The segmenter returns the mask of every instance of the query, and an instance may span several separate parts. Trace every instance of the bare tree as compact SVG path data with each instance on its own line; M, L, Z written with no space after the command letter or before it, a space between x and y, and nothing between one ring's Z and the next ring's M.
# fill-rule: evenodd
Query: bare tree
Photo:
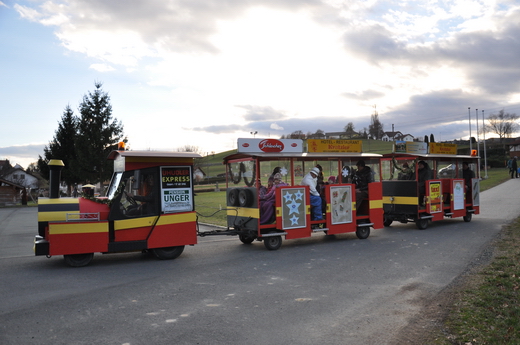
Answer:
M377 140L381 139L384 133L383 126L379 119L377 112L375 112L375 113L371 115L371 123L369 126L369 136L373 139L377 139Z
M297 131L292 132L289 137L291 139L305 139L306 137L306 136L301 130L297 130Z
M505 113L503 109L497 114L492 114L488 117L487 122L485 126L487 131L493 132L499 136L501 143L504 138L509 138L517 130L519 126L517 122L519 117L514 113Z
M200 148L197 146L195 146L187 144L181 147L177 148L177 152L188 152L199 153L200 155Z
M349 122L344 128L345 133L347 138L352 139L352 137L356 136L359 134L355 132L354 124L351 122Z

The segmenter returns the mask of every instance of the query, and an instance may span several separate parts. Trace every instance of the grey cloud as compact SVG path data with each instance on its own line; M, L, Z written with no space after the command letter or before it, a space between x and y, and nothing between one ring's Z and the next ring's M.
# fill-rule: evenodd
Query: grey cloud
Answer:
M187 128L184 129L188 130L198 131L221 134L222 133L233 133L237 131L242 131L247 130L245 131L249 130L243 126L239 125L215 125L211 126L201 127Z
M393 123L395 130L414 135L416 137L421 137L433 133L437 138L440 132L443 140L459 139L468 135L469 129L469 117L472 121L476 120L475 108L478 108L479 123L481 126L481 110L493 110L500 109L500 104L493 100L492 96L481 98L479 104L475 104L475 100L474 96L467 94L460 90L442 90L422 95L418 95L411 97L409 102L384 113L379 116L387 131L391 130ZM488 116L492 112L488 111L485 115ZM469 114L467 108L470 107ZM472 126L476 126L475 122Z
M246 121L259 121L280 120L286 117L284 113L276 110L269 106L265 106L263 107L259 106L243 105L238 105L235 107L243 108L248 112L243 116Z
M374 90L365 90L359 93L343 93L342 95L347 98L357 100L363 100L361 101L371 100L377 98L383 97L385 94L382 92Z
M39 156L43 156L44 152L43 151L45 144L30 144L26 145L20 145L4 147L0 147L0 159L9 159L12 166L18 163L25 168L27 168L28 164L33 162L37 162Z
M517 92L520 85L520 43L518 37L520 37L520 8L508 16L501 17L497 16L494 21L498 30L482 30L478 32L460 32L448 38L443 38L429 44L417 45L408 44L395 37L394 34L380 24L375 24L351 28L343 36L345 47L351 54L357 55L376 65L384 63L409 65L413 66L428 65L448 65L464 71L469 80L487 93L500 94Z
M379 61L392 60L401 58L405 55L409 55L406 44L398 41L392 38L392 33L380 24L371 24L373 25L361 27L363 26L350 27L343 37L346 49L353 54L367 59L374 64L378 64Z

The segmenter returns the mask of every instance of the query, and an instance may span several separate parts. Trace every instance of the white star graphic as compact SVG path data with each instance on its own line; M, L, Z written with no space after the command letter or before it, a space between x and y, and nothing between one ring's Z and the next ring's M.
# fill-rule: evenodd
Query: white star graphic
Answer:
M294 193L295 199L296 200L302 200L303 194L299 189L298 191Z
M290 220L291 220L291 225L297 225L298 223L299 218L297 217L295 216L297 215L293 215Z
M285 201L286 202L292 201L292 195L291 193L287 191L284 195Z
M297 203L293 200L292 199L291 203L286 204L290 211L289 210L289 215L293 214L294 213L299 214L299 210L298 209L301 203Z

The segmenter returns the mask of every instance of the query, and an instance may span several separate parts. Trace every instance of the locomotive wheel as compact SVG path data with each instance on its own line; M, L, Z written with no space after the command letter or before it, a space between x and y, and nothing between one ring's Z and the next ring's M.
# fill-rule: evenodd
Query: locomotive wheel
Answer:
M369 237L370 233L370 227L366 226L364 227L357 227L356 232L356 236L360 239L365 239Z
M463 220L466 222L470 222L472 219L472 213L467 213L464 217L463 215Z
M416 221L416 225L419 230L423 230L427 228L428 226L428 219L417 219Z
M94 254L95 253L87 253L85 254L80 254L64 255L64 260L66 264L72 267L82 267L87 265L92 261Z
M282 240L281 236L271 236L273 237L268 237L263 240L264 244L265 247L269 250L276 250L280 248L282 244Z
M163 260L167 260L174 259L181 255L184 249L184 246L176 246L172 247L168 247L158 248L151 249L152 253L159 259Z
M244 207L250 207L253 203L253 193L248 189L241 189L238 194L238 200L239 206Z
M238 197L239 193L238 189L235 188L230 190L228 196L228 202L229 206L238 206Z
M240 241L245 244L251 244L255 239L255 237L248 235L240 234L239 237Z

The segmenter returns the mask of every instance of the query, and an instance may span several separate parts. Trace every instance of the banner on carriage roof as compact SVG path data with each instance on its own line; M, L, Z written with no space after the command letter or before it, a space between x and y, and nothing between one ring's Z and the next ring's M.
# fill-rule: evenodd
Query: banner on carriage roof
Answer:
M427 154L428 152L428 143L422 142L415 142L399 141L395 141L394 144L394 153L401 153L422 154Z
M434 154L449 154L456 155L457 153L457 146L456 144L442 143L430 143L429 146L429 153Z
M319 152L317 153L325 152L344 152L357 153L362 152L362 140L353 140L331 139L307 139L307 152Z
M265 139L245 138L238 138L238 152L241 153L299 153L303 152L303 140L299 139L273 139L269 138Z

